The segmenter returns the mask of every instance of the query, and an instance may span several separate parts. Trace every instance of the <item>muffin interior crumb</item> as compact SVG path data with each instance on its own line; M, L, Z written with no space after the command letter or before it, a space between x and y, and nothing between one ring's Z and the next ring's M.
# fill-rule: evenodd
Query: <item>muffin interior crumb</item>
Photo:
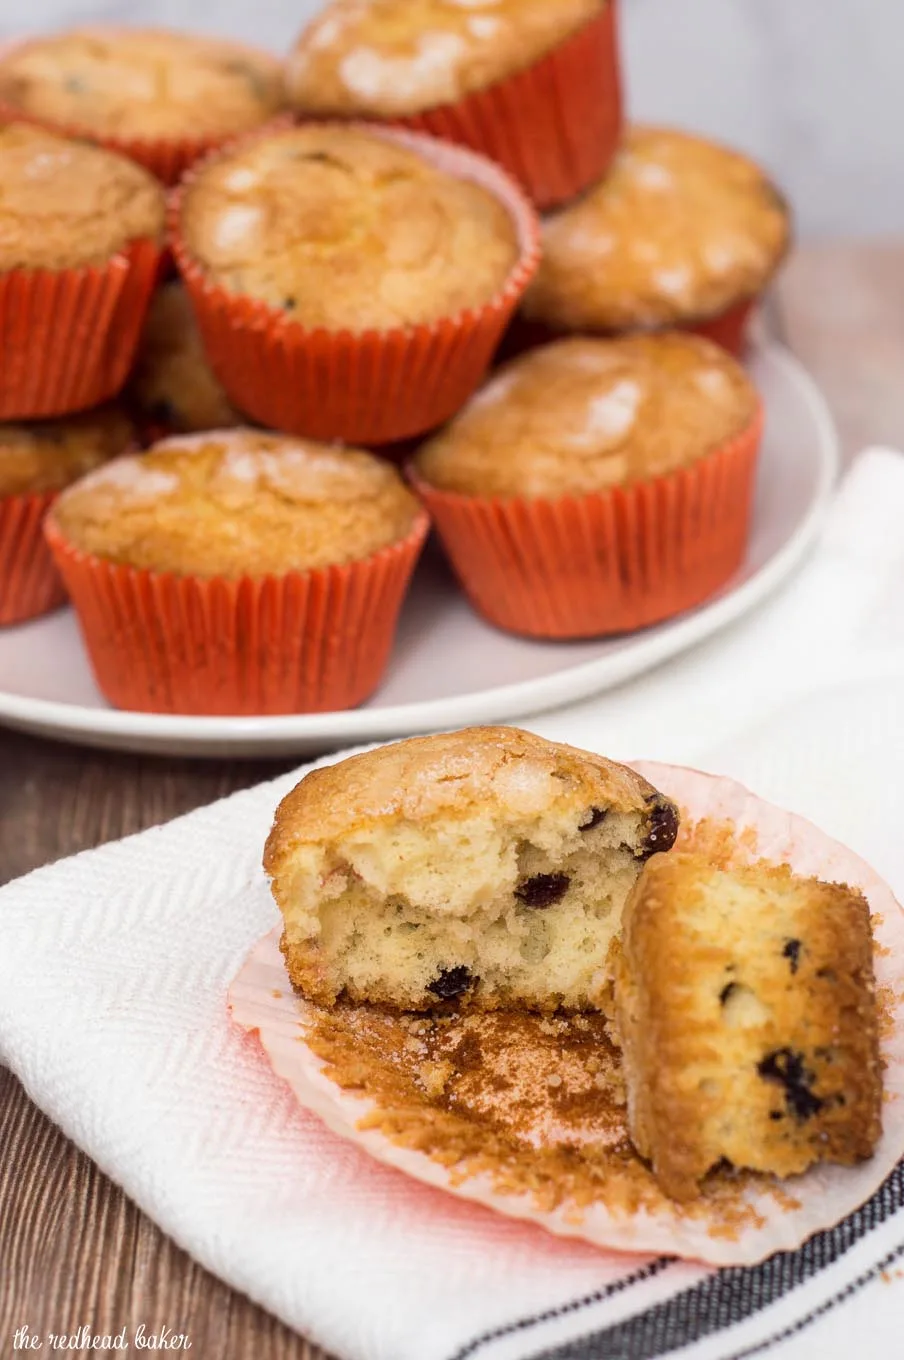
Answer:
M592 808L507 824L480 810L427 832L411 823L347 834L334 852L327 849L298 873L299 891L294 907L291 887L281 893L288 951L296 939L308 940L312 928L309 883L320 882L317 925L318 973L332 987L354 997L376 996L391 978L394 995L413 1009L447 1001L466 1002L477 988L481 1006L521 1004L540 1009L592 1005L607 981L606 959L623 904L639 872L646 822L640 812L612 812L589 829Z

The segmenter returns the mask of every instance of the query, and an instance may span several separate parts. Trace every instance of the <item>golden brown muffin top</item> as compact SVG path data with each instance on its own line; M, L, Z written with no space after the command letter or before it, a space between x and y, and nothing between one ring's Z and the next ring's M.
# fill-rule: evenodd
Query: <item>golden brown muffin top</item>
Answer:
M415 455L416 474L433 487L469 495L511 497L552 497L596 492L668 474L703 457L748 427L758 411L758 395L742 369L720 346L683 332L615 339L577 337L560 340L519 357L498 371L452 422Z
M408 535L419 509L395 469L367 453L246 429L173 437L156 443L146 454L118 459L68 490L57 503L53 516L60 531L75 547L110 561L155 571L204 577L254 577L315 569L362 559Z
M93 146L60 137L24 123L0 124L0 271L22 268L72 268L104 263L134 239L160 239L164 228L165 200L162 186L147 171L124 157Z
M28 115L104 137L146 139L219 137L255 128L285 105L280 64L275 56L240 44L164 29L131 29L99 26L79 28L31 39L11 47L0 60L0 98Z
M525 314L558 329L616 330L653 327L715 316L734 304L761 293L789 245L790 223L787 205L760 169L744 156L703 139L667 129L634 127L607 177L575 203L544 222L542 264L524 303Z
M379 134L348 127L308 125L259 140L227 154L201 172L186 193L181 219L187 247L213 278L231 292L247 294L275 306L306 327L361 331L429 322L489 301L503 286L518 257L516 228L506 207L482 187L434 168L423 156Z
M134 406L146 417L179 432L191 432L225 428L246 423L231 405L208 363L194 315L185 288L175 280L160 287L152 299L127 392Z
M62 418L28 423L0 424L0 497L60 490L125 451L134 440L134 427L124 411L114 403L85 413Z
M302 33L287 62L286 80L290 101L298 108L321 114L366 114L388 117L410 114L456 100L531 65L600 13L607 0L334 0Z
M387 745L310 772L280 803L265 850L264 865L268 873L274 874L298 846L333 838L370 825L472 815L482 809L512 819L535 817L553 804L581 809L597 801L608 810L649 812L652 807L672 806L646 780L629 768L592 753L550 741L516 728L487 726L405 740Z

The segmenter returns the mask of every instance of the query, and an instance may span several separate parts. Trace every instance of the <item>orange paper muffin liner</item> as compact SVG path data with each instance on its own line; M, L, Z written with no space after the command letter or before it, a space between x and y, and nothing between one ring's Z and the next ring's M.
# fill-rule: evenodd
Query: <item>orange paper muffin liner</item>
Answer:
M99 406L121 390L131 367L150 298L158 276L161 247L156 241L136 241L102 265L58 270L14 269L0 275L0 420L47 418Z
M0 497L0 627L20 623L43 614L62 605L67 596L44 538L43 526L46 515L59 492L53 491Z
M171 238L177 264L189 291L210 363L232 403L256 422L311 439L369 445L390 443L422 433L448 420L478 387L490 364L501 337L539 262L539 222L527 199L502 169L472 152L422 135L380 125L359 125L418 153L442 171L473 181L500 199L510 212L518 234L520 255L499 292L485 304L432 323L358 333L307 328L268 303L229 292L210 278L183 241L179 219L183 188L171 200ZM193 170L184 185L193 183Z
M244 716L340 710L358 705L377 688L387 664L403 599L428 528L427 515L419 514L409 536L358 562L280 576L238 579L183 577L116 564L83 552L68 543L50 515L44 527L49 546L76 611L97 684L111 704L119 708L158 713Z
M745 351L748 326L756 305L756 299L746 299L708 320L695 323L685 328L718 344L736 358L742 357Z
M458 100L402 119L396 123L469 147L490 157L519 180L539 208L548 209L571 199L605 175L617 149L623 122L621 81L615 0L610 0L599 15L528 68Z
M742 358L745 352L748 327L759 299L748 298L705 320L688 321L671 328L667 327L655 328L661 331L672 329L689 332L711 340L736 358ZM516 315L502 341L497 356L498 362L504 362L532 349L572 335L585 335L603 339L616 339L643 332L638 330L608 331L596 331L586 328L564 331L552 328L540 321Z
M747 544L757 458L763 427L763 410L739 436L687 467L651 481L592 494L551 499L485 498L438 490L410 472L414 488L428 509L453 566L475 609L496 627L525 636L553 639L579 639L628 632L666 619L699 604L718 590L741 565Z

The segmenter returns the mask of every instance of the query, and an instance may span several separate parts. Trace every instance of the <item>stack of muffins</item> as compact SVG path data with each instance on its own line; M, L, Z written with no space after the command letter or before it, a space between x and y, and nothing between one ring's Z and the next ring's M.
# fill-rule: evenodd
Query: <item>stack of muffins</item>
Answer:
M623 126L615 0L331 0L283 62L245 47L176 33L94 27L12 44L0 54L0 421L0 481L0 624L25 621L71 598L100 688L114 705L148 711L211 714L310 712L351 707L375 691L388 662L400 610L431 520L471 604L494 625L533 638L589 638L643 627L698 604L725 584L744 559L762 417L760 400L738 361L748 314L788 249L789 211L771 183L746 158L683 133Z

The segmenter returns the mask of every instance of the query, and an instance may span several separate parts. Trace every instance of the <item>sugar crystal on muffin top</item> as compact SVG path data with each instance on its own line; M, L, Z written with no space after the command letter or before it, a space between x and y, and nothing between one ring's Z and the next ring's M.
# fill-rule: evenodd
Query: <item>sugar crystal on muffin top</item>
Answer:
M135 239L159 239L164 227L165 201L162 187L152 175L123 156L45 131L25 123L0 124L0 270L78 267L104 263Z
M60 498L54 516L57 527L72 545L98 557L139 568L183 575L236 578L315 569L362 559L409 535L419 508L394 468L365 452L242 428L175 437L158 442L147 453L115 460L77 483Z
M515 223L506 205L481 186L435 167L421 154L377 132L353 127L311 124L260 139L223 156L199 173L184 197L181 226L187 248L216 284L279 308L306 327L358 331L427 323L486 303L502 290L519 254Z
M527 353L503 367L445 429L425 444L415 457L416 474L435 488L472 495L548 497L595 492L671 473L707 455L748 428L758 412L758 395L741 367L717 345L693 335L671 333L618 340L579 337L561 340Z
M619 331L709 318L761 292L787 249L790 231L788 207L759 167L741 154L698 137L667 129L634 127L608 175L582 197L545 220L542 264L523 304L525 314L558 330Z
M280 64L276 56L237 43L171 30L93 26L37 37L11 47L0 59L0 98L29 115L103 136L125 138L214 138L255 128L280 109L284 101Z
M386 117L410 114L456 100L528 67L601 13L607 0L458 0L334 0L302 33L286 65L289 98L297 108L322 114L358 113Z

